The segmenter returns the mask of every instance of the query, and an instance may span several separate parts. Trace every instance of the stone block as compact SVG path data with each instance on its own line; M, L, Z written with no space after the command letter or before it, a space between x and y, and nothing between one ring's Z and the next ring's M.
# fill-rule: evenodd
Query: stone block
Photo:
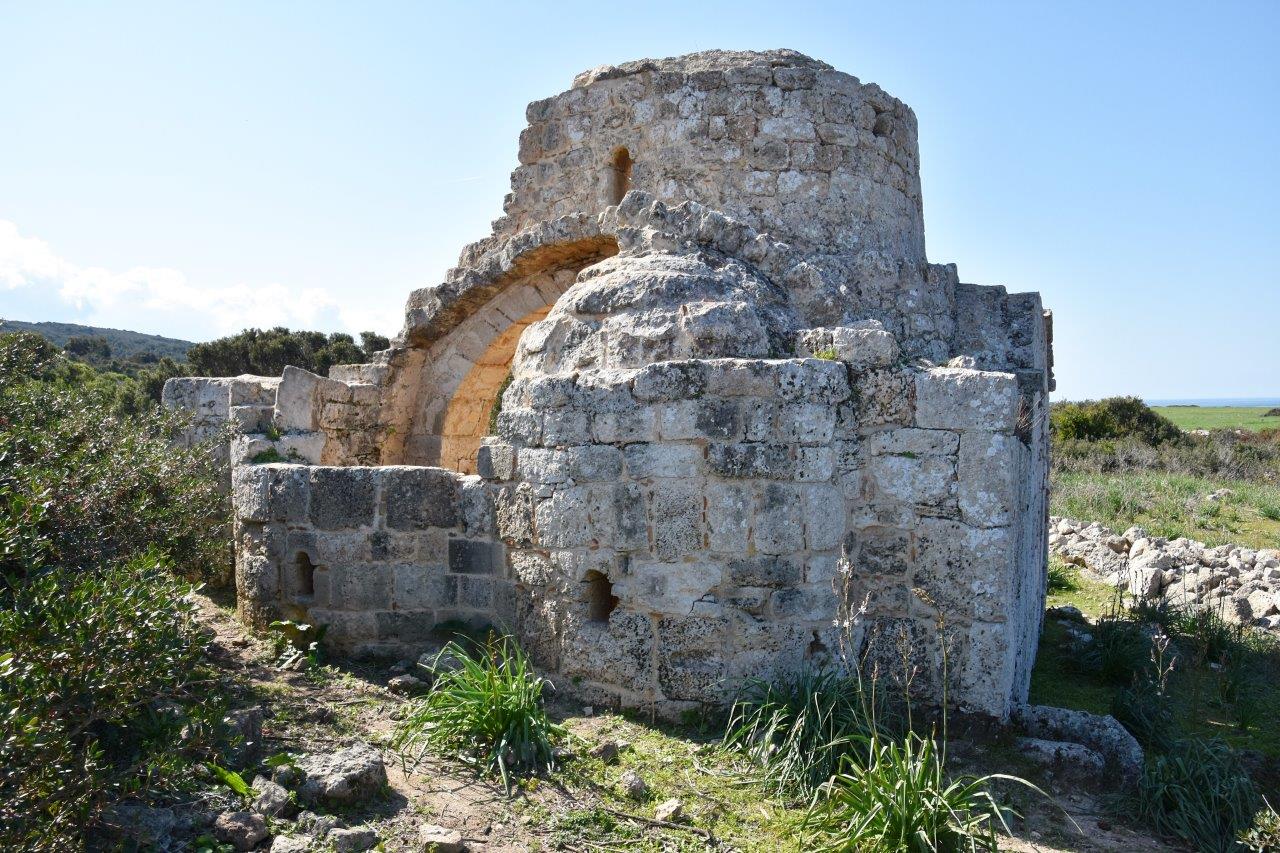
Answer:
M702 544L702 517L703 513L702 482L698 480L667 480L658 482L650 489L649 504L653 527L653 546L655 552L661 560L674 560L698 550Z
M707 446L707 466L710 471L723 477L736 478L757 478L790 479L794 472L794 465L791 455L791 448L786 444L751 443L723 444L714 443Z
M778 372L779 394L784 400L803 401L833 405L849 398L850 390L846 368L843 363L810 358L783 363Z
M377 471L365 468L337 468L315 467L310 470L310 495L309 516L311 523L321 530L336 530L368 527L374 523Z
M801 516L802 497L797 487L773 483L768 483L756 499L753 539L756 549L765 554L787 554L802 550L804 546L803 523Z
M460 495L459 475L437 468L387 467L382 469L384 516L388 527L397 530L419 530L431 527L448 528L458 527L463 522L459 511Z
M630 477L640 480L655 478L684 478L696 475L702 469L703 451L699 446L692 444L651 444L629 444L624 451L627 472Z
M671 562L650 562L637 560L632 562L627 576L614 582L613 591L628 609L661 614L688 615L699 601L715 598L715 591L722 583L724 570L717 564L699 561Z
M825 550L835 548L840 545L845 525L845 508L843 494L836 488L829 485L811 485L803 488L803 518L806 547L811 550Z
M431 611L383 611L373 612L378 640L391 641L399 645L423 645L433 640L432 630L435 624L435 614Z
M329 566L331 607L351 611L365 611L390 609L393 601L393 572L390 566L378 564L351 564Z
M803 577L803 565L798 559L790 557L764 555L731 559L727 563L728 582L737 588L748 587L780 588L793 586L801 582Z
M457 603L459 607L486 611L492 609L493 599L493 580L488 577L469 575L463 575L458 577Z
M704 701L709 697L724 695L737 687L724 683L726 644L729 622L724 618L696 616L672 617L658 619L658 681L665 698Z
M566 677L616 686L634 693L643 694L654 690L652 676L655 635L651 618L642 614L616 610L604 621L593 620L576 611L566 614L559 656L563 662L562 671Z
M915 586L926 591L950 621L959 618L994 622L1006 617L1006 610L1014 600L1013 587L1015 576L1012 563L1012 541L1007 528L983 529L944 519L925 518L920 520L916 537L916 559L911 571Z
M905 576L914 562L911 537L907 531L890 527L868 526L846 532L842 548L842 556L855 576Z
M707 485L706 500L707 542L709 550L728 553L741 553L747 550L753 500L751 489L745 485L713 482Z
M920 456L906 454L872 455L867 461L864 474L868 483L872 485L876 496L910 505L937 507L955 503L956 497L956 462L952 456Z
M832 406L812 403L789 403L780 407L778 413L778 435L783 441L804 444L826 444L831 441L834 433L836 412Z
M499 573L501 566L500 546L491 541L450 538L448 548L448 567L450 572L456 574L487 575Z
M498 443L482 444L477 450L477 473L485 479L503 481L512 479L515 475L516 469L516 449L510 445Z
M964 523L977 527L1000 527L1012 523L1017 507L1017 478L1024 469L1023 458L1027 453L1026 447L1014 437L1000 433L974 432L965 432L961 438L958 462L958 502Z
M585 487L562 487L557 489L551 497L537 502L534 514L534 521L538 543L545 547L585 547L591 539L587 502L588 494Z
M427 566L412 564L392 565L393 592L392 605L396 610L431 610L437 608L454 606L456 602L455 580L446 576L443 566Z
M274 418L277 427L282 430L315 431L320 429L318 397L317 390L322 377L300 368L292 366L285 366L276 394Z
M774 593L770 601L770 612L774 618L781 621L830 623L837 616L838 600L830 585L816 588L793 588L781 589Z
M861 428L889 424L908 426L912 424L915 410L916 384L911 373L903 370L886 369L867 372L857 382L857 406L853 419Z
M621 475L623 463L623 452L615 447L607 445L585 445L566 449L564 453L569 475L575 482L615 482Z
M1012 432L1017 423L1019 397L1016 377L1010 373L1000 373L948 367L928 369L916 375L916 425L923 428L983 430L997 432Z
M633 392L636 399L645 402L666 402L700 397L706 389L706 367L702 361L667 361L649 365L639 370L633 380Z

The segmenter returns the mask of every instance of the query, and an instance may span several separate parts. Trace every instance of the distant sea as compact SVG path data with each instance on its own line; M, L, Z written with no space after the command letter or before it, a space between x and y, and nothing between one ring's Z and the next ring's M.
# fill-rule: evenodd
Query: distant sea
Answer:
M1173 399L1148 399L1144 400L1149 406L1177 406L1181 405L1211 407L1280 407L1280 397L1256 397L1254 398L1195 398Z

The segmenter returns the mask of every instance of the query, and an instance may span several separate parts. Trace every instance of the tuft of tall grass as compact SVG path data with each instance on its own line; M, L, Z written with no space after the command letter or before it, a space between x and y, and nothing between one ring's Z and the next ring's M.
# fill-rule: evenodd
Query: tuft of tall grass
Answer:
M1047 577L1048 575L1047 589L1049 593L1059 593L1075 591L1080 588L1079 574L1074 568L1056 558L1051 558L1048 562Z
M566 734L563 727L551 721L545 711L542 695L547 682L534 674L524 653L513 640L505 637L491 639L471 653L454 641L444 646L432 667L438 677L427 695L412 704L395 738L396 748L417 748L420 754L428 750L470 763L484 774L498 774L509 792L512 774L536 773L555 768L554 744Z
M933 740L910 732L901 741L872 735L863 768L851 763L818 792L801 823L802 849L824 853L850 853L866 851L901 851L908 853L936 853L940 851L995 851L998 843L997 826L1010 833L1002 811L989 790L992 781L1007 780L1041 790L1022 779L1001 774L947 780L944 757Z
M726 746L741 751L758 767L763 783L780 797L808 797L839 771L842 761L860 755L876 724L876 716L857 676L825 669L804 671L777 683L752 680L731 709L723 741Z
M1238 849L1235 839L1252 824L1261 801L1246 771L1233 751L1219 740L1186 740L1166 755L1148 756L1132 802L1135 815L1161 833L1179 838L1198 850L1216 853Z

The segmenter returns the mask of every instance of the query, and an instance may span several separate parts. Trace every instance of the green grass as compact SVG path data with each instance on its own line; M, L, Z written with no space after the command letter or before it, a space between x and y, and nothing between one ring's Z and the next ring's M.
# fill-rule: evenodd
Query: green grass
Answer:
M1053 514L1089 521L1097 521L1119 532L1135 524L1145 527L1152 535L1173 538L1184 536L1215 545L1231 543L1254 548L1280 548L1280 486L1232 480L1218 480L1155 472L1128 472L1117 474L1058 472L1052 478L1051 510ZM1230 489L1233 493L1220 501L1208 501L1208 494L1223 488Z
M1280 417L1263 417L1270 407L1210 407L1188 406L1167 406L1165 407L1152 407L1155 412L1186 431L1198 429L1240 429L1252 431L1280 428Z
M719 727L702 729L658 723L630 715L609 714L597 717L570 717L563 722L573 739L591 744L609 740L628 743L615 764L605 764L575 743L576 760L567 763L558 775L569 787L590 789L601 798L598 807L555 819L553 841L578 849L624 849L613 844L624 840L628 851L707 850L703 837L673 829L659 832L609 813L606 809L652 819L656 805L674 797L684 803L686 825L711 832L725 847L751 853L770 853L797 848L792 834L804 810L773 798L747 757L721 746ZM618 782L626 771L636 771L650 787L650 795L642 802L631 801L623 793ZM530 803L525 817L541 826L550 817L541 807Z
M565 734L562 727L548 719L541 699L545 681L534 674L523 652L515 642L504 638L492 640L471 653L455 643L447 644L437 657L437 679L429 694L411 705L396 739L397 747L418 748L461 759L484 773L498 774L509 791L513 774L532 774L555 768L553 746ZM440 661L449 661L453 666L439 666Z
M1216 737L1237 748L1256 750L1273 757L1280 757L1280 728L1269 722L1280 718L1280 683L1267 675L1280 668L1280 644L1256 631L1236 632L1228 626L1223 633L1215 619L1205 625L1193 626L1186 620L1169 620L1169 628L1176 638L1170 653L1176 658L1170 681L1170 702L1174 723L1184 734L1195 737ZM1117 696L1127 685L1087 666L1080 649L1060 619L1046 617L1032 675L1029 699L1030 703L1078 709L1097 714L1112 714ZM1233 644L1240 645L1241 666L1225 666ZM1096 639L1102 638L1095 623L1086 627ZM1242 714L1248 726L1241 727Z
M1100 583L1085 576L1075 567L1065 563L1056 554L1049 557L1051 582L1046 602L1047 607L1075 606L1088 617L1095 618L1108 611L1114 599L1115 590L1106 584ZM1055 577L1060 578L1056 587L1054 581Z

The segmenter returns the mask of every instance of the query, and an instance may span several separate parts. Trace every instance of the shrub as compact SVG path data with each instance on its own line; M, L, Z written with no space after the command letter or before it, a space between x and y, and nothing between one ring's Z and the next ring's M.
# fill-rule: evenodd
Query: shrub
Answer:
M1277 853L1280 849L1280 814L1264 800L1264 807L1255 817L1252 825L1240 835L1239 840L1242 846L1252 853Z
M871 737L863 770L850 765L821 790L802 820L801 829L805 836L802 849L816 851L863 851L921 853L940 851L993 851L997 849L996 824L1009 830L988 786L998 778L1030 785L1022 780L997 774L976 778L967 776L949 782L944 769L944 759L933 740L910 733L901 741Z
M349 335L341 333L326 334L312 331L292 331L281 326L266 330L247 329L235 335L192 346L186 354L196 375L213 376L233 376L247 373L268 376L279 376L285 367L292 365L322 375L326 375L333 364L366 362L375 350L389 347L389 339L371 332L361 333L362 346Z
M861 754L875 723L875 715L857 677L828 670L810 670L774 684L756 680L749 683L742 697L732 705L723 744L741 751L759 768L765 784L781 797L810 796L840 769L842 760Z
M477 767L482 773L498 773L509 791L512 773L535 773L554 767L554 743L565 734L564 728L548 719L541 698L547 681L533 674L524 653L514 641L505 637L490 640L473 655L452 641L438 654L433 668L438 675L428 695L412 705L396 737L397 748L417 747L457 758Z
M34 335L0 335L0 605L6 589L43 565L85 569L127 560L161 543L173 566L189 576L221 576L231 562L222 532L228 516L226 498L220 491L214 461L205 448L176 448L171 442L176 418L153 408L134 417L119 416L111 388L84 376L55 349Z
M1138 397L1114 397L1098 401L1068 402L1057 403L1051 407L1050 422L1052 435L1055 440L1078 440L1094 442L1110 439L1134 438L1153 446L1181 441L1183 432L1170 421L1155 412Z
M1167 755L1148 756L1132 804L1136 815L1160 833L1176 837L1202 851L1229 851L1236 848L1234 839L1251 825L1260 805L1260 799L1247 773L1231 749L1219 741L1190 740L1181 743Z
M1079 572L1055 556L1051 556L1048 562L1047 577L1047 589L1049 593L1060 592L1070 592L1079 589Z
M10 606L0 610L0 715L4 732L0 748L0 849L74 849L101 810L116 798L148 788L178 785L187 777L192 760L208 754L221 711L202 661L206 642L196 627L192 605L183 600L190 588L168 574L156 556L150 555L94 572L57 567L29 578L15 593Z

